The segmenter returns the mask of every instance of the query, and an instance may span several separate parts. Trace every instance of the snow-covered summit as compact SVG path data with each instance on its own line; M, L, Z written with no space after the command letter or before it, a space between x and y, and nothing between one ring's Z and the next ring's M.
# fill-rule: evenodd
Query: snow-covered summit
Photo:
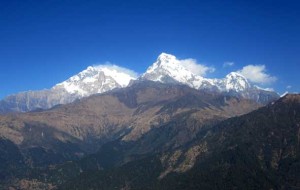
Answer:
M117 88L126 87L131 80L135 80L135 77L126 72L124 72L118 66L112 65L104 65L100 66L90 66L86 69L76 75L72 76L67 80L54 86L52 89L65 89L68 93L77 95L80 97L82 97L97 93L101 93Z
M174 56L169 54L163 53L161 54L160 54L155 63L147 69L147 70L142 76L142 78L148 79L150 80L164 82L164 77L168 76L173 78L179 82L183 82L192 77L193 77L193 74L182 66L181 64L180 66L180 61Z
M236 72L231 72L223 79L221 79L221 80L223 84L221 84L222 86L222 90L224 91L228 91L232 90L238 92L244 91L250 88L251 86L246 78L242 75Z
M139 78L143 80L148 80L161 82L164 83L178 83L185 84L193 88L199 89L203 82L209 82L207 81L202 77L194 74L189 70L182 65L182 61L178 59L173 55L163 53L161 54L160 54L155 63L147 69L147 71Z
M160 61L162 63L170 62L171 63L173 62L174 64L173 60L174 61L178 59L173 55L162 52L159 56L158 55L157 61Z

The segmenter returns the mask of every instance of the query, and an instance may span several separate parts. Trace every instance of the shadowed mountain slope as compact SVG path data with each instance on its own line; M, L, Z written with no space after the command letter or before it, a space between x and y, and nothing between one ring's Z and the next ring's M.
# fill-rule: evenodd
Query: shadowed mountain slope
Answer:
M75 188L73 189L93 189L97 188L110 189L213 189L298 189L300 185L299 177L300 169L300 95L287 95L277 101L257 110L245 115L225 120L210 127L199 131L196 138L191 142L183 146L147 156L112 169L101 171L88 171L84 172L78 177L66 183L61 189Z
M120 89L78 100L70 104L57 106L49 110L7 115L0 116L0 124L1 138L13 143L22 156L22 160L25 164L24 171L56 165L71 160L77 160L88 154L95 152L101 147L100 151L106 149L110 142L119 141L125 144L133 145L128 152L115 162L101 163L99 167L105 167L130 161L130 157L135 154L144 155L166 150L172 150L191 142L202 128L219 122L229 118L247 113L261 106L255 102L221 94L196 90L184 85L165 84L148 81L141 81L126 88Z

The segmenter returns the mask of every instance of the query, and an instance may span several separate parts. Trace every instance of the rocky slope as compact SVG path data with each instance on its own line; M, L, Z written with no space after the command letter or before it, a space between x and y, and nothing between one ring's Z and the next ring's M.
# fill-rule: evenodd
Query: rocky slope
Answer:
M92 167L103 168L121 162L135 154L142 155L165 150L177 148L192 141L203 127L222 121L228 118L249 112L261 106L255 102L249 100L196 90L184 85L165 84L148 81L143 81L124 88L80 99L70 104L58 106L49 110L15 114L0 116L0 129L1 139L7 141L17 149L11 154L20 155L24 170L14 177L20 179L32 177L37 178L34 171L38 168L51 168L55 171L57 164L61 164L67 161L77 160L100 149L103 151L107 150L109 154L99 154L102 161ZM113 160L110 153L110 143L119 139L123 144L132 145L128 155L120 156L123 158ZM10 171L10 169L1 168L3 173ZM88 161L88 165L93 165L94 161ZM47 170L45 176L51 176ZM4 147L3 156L7 151Z
M300 188L299 172L300 170L300 148L299 144L300 138L300 95L287 95L279 100L246 115L229 119L215 125L199 131L196 138L192 142L180 147L144 156L136 160L117 166L112 169L102 170L91 170L78 173L80 175L61 186L61 189L95 189L99 188L108 189L216 189L296 189ZM122 147L119 148L114 150L122 150Z
M196 90L183 85L176 85L162 84L148 81L144 82L136 83L129 87L115 91L105 93L78 100L71 104L58 106L52 109L43 111L30 112L22 114L14 114L1 116L1 127L10 131L5 138L7 138L18 144L23 143L22 133L33 131L32 127L43 128L47 129L52 128L67 135L70 135L78 140L104 139L112 134L116 134L124 130L130 130L123 138L131 140L139 138L150 129L158 127L182 114L192 112L195 118L203 117L203 120L215 120L214 117L222 119L246 113L261 106L253 101L244 99L240 99L216 93L209 93ZM16 138L9 137L15 133ZM207 115L202 115L203 111ZM12 133L10 130L16 130ZM43 135L46 137L46 131ZM197 113L201 111L201 115ZM2 135L6 135L3 131Z

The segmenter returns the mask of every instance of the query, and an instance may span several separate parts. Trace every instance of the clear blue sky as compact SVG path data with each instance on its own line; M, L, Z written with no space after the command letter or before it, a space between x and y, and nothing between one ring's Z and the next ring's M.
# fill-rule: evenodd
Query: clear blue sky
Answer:
M116 0L98 1L92 0L0 0L0 98L10 94L22 91L49 88L86 68L88 65L100 64L107 61L136 71L140 73L144 72L149 65L153 63L161 52L165 52L173 54L180 58L194 58L200 63L214 67L216 72L210 73L206 77L224 77L228 72L239 70L248 65L265 65L264 72L278 79L265 86L271 87L280 93L285 91L300 92L300 2L287 0L276 1L254 0L225 1L175 0L132 1ZM234 62L233 66L223 67L224 62Z

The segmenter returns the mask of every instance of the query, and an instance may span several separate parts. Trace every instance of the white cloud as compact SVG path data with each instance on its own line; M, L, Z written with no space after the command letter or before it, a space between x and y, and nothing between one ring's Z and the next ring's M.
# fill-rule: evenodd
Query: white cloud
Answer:
M230 67L234 65L234 62L224 62L223 65L223 67Z
M115 70L119 72L125 73L129 75L134 78L136 78L140 75L139 74L132 70L122 67L119 66L111 63L109 62L104 63L106 64L94 65L93 66L93 67L101 69L99 68L107 68L113 70Z
M198 62L194 59L185 59L183 60L179 60L181 65L191 72L196 75L204 76L208 73L211 73L215 71L215 68L213 67L209 67L205 65L197 63Z
M290 85L286 86L286 89L291 89L292 87L293 86Z
M266 73L266 69L265 65L247 65L237 72L241 74L245 77L250 81L254 83L255 83L263 85L272 83L276 81L278 79L274 76L272 76Z

